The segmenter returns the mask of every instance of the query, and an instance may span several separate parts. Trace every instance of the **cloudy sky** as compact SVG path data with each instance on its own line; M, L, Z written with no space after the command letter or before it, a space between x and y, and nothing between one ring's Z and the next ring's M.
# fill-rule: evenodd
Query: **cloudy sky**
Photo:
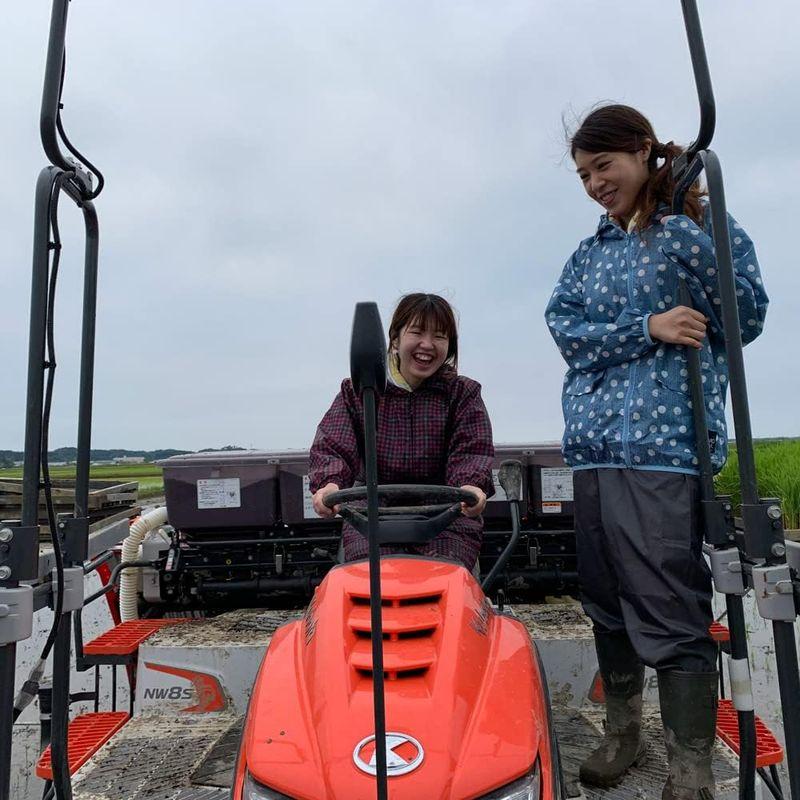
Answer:
M584 195L565 154L561 116L579 114L600 99L636 104L650 116L662 141L689 142L697 131L697 104L678 1L579 0L283 2L140 0L136 3L76 0L70 6L64 121L71 140L104 171L108 186L96 202L102 228L93 446L192 449L229 444L268 448L305 447L348 368L347 348L354 301L376 300L387 322L398 296L412 290L442 292L461 312L461 371L482 382L498 442L552 440L561 437L560 388L564 367L542 320L543 307L568 255L594 228L599 211ZM703 0L701 9L718 106L716 149L723 162L729 207L755 241L772 302L765 334L746 351L754 433L759 436L800 435L800 372L796 348L800 271L797 260L800 58L795 44L800 12L797 0ZM49 1L33 0L4 9L4 43L0 57L0 147L4 164L0 206L0 288L3 312L0 448L22 448L34 185L44 159L38 137L38 117L49 20ZM50 445L75 444L82 222L70 201L62 202L64 248L57 318L59 365Z

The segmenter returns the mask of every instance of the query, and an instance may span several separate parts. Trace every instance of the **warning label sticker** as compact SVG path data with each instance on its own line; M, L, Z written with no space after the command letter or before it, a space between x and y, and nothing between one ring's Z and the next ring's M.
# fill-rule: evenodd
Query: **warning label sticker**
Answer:
M208 509L237 508L241 507L240 488L240 478L228 478L224 479L197 479L197 509Z
M562 504L559 502L542 502L542 513L547 514L560 514L562 511Z
M541 468L541 497L543 505L550 501L569 502L573 501L573 493L572 470L566 466L562 468Z
M310 481L308 475L303 475L302 479L303 495L303 514L305 519L319 519L320 517L313 508L313 496L310 490Z

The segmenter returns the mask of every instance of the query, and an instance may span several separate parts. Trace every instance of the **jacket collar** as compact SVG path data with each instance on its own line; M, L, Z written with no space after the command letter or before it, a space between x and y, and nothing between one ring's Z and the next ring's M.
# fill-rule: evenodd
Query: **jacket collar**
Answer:
M436 373L426 380L416 390L411 390L399 385L390 377L387 381L385 394L398 394L405 395L411 392L415 393L426 392L436 392L447 394L450 386L457 376L457 372L449 365L443 365Z
M620 239L625 237L625 233L615 219L608 214L603 214L600 218L596 233L596 239Z
M606 213L601 215L596 232L596 237L598 240L605 239L620 239L625 237L626 233L623 229L620 224L613 216ZM650 224L658 224L663 216L670 213L670 209L668 204L662 203L657 209ZM632 232L634 223L636 218L634 217L628 227L628 233Z

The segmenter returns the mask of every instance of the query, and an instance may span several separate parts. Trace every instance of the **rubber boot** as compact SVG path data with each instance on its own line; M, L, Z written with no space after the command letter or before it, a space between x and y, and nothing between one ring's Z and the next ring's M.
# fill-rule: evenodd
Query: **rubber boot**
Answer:
M718 672L658 671L658 680L660 704L668 761L668 777L662 793L662 800L711 800L714 796L715 785L711 767L716 731L716 718L718 699Z
M644 667L633 648L625 631L610 633L595 632L595 641L600 673L602 678L606 705L606 717L605 730L602 742L580 766L579 775L583 783L603 787L611 787L618 783L629 768L643 760L646 755L646 743L641 739L642 695L644 680Z

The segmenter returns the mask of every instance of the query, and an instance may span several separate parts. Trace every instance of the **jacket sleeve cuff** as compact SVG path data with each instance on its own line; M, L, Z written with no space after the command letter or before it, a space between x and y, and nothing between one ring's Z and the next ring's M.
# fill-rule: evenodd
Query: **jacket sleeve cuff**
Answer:
M652 312L649 312L644 315L642 324L643 328L643 334L646 341L648 345L653 346L657 343L655 341L651 336L649 330L649 320L652 315Z

